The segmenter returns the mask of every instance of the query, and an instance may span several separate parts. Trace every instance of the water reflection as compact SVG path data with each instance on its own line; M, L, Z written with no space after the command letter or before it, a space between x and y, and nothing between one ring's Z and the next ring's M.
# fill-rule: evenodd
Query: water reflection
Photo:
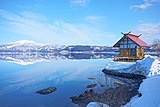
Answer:
M105 79L106 85L105 83L105 88L103 88L103 91L96 91L94 87L90 87L93 89L87 90L82 94L78 95L80 96L75 96L71 97L73 103L77 104L81 107L85 107L91 102L97 102L104 103L112 107L119 107L128 103L132 97L138 94L139 94L138 91L139 86L142 81L142 79L129 79L113 76L109 75L105 75ZM99 86L99 90L101 90L102 87Z
M87 55L83 54L81 55L77 53L69 55L49 54L29 54L7 54L0 55L0 59L4 61L0 61L1 74L0 79L0 105L3 107L7 107L11 106L18 107L42 107L40 106L47 107L77 107L77 105L84 107L90 102L93 101L102 102L114 107L118 107L127 103L130 99L132 97L138 93L137 89L138 89L141 80L126 79L109 75L105 75L101 70L105 67L106 63L111 59L104 59L108 56L95 54ZM43 92L47 94L43 96L34 92ZM103 58L101 59L93 59L95 58ZM13 62L15 63L9 63L8 61ZM53 91L50 87L54 88ZM64 60L58 60L60 59L66 59ZM25 64L27 66L21 66ZM34 63L39 62L41 63Z
M96 81L89 80L86 78L90 77L101 78L99 79L104 78L104 74L101 71L102 67L103 69L107 61L108 60L100 59L93 60L95 59L85 60L72 60L66 59L68 60L58 60L49 62L45 62L37 63L31 65L23 66L13 63L4 62L0 62L1 73L0 80L0 103L2 107L6 107L10 106L19 107L21 106L26 107L38 107L42 106L47 107L54 107L52 106L61 107L73 107L77 106L72 103L71 102L69 98L74 95L83 92L84 89L86 89L86 86L90 84L94 84ZM57 88L57 90L56 91L47 95L43 96L40 95L35 93L37 91L42 89L46 89L47 87L51 87L53 86Z
M49 61L58 60L73 59L81 60L84 59L104 59L113 57L115 55L112 53L70 53L66 54L54 53L35 53L31 52L33 53L0 53L0 60L11 62L22 65L26 65L33 64L39 62Z

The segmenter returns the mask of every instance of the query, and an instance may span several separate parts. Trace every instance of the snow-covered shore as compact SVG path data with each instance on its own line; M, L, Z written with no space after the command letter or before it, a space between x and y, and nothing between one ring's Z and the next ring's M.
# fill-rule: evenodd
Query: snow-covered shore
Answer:
M144 80L140 86L139 91L141 94L142 92L142 96L140 97L136 96L132 98L130 102L125 105L124 107L160 107L160 75L155 75L157 76L153 76L148 78ZM94 102L90 102L92 103L89 103L87 107L109 107L108 105L104 104L102 105L104 106L100 106L100 103Z
M137 62L116 62L112 61L110 62L106 65L106 69L111 70L113 70L117 72L125 73L138 74L143 75L148 77L153 76L159 74L160 74L160 61L155 57L148 55L142 60L138 60Z
M140 97L134 96L136 97L132 98L130 102L123 107L160 107L160 72L160 61L155 57L148 55L142 60L140 60L136 62L115 62L111 61L106 65L106 69L111 70L112 70L123 73L139 74L143 75L147 77L147 79L144 79L141 85L140 84L139 92L143 95ZM102 107L97 104L99 103L94 102L94 103L92 102L86 107ZM106 105L105 105L106 107L108 106Z
M155 75L157 76L153 76L144 80L140 86L139 91L141 94L142 92L142 96L140 97L136 97L132 98L132 100L126 105L124 106L127 107L160 107L160 75Z

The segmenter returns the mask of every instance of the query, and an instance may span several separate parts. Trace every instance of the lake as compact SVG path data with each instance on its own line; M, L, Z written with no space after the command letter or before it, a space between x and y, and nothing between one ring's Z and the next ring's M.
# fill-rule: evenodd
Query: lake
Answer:
M105 74L102 71L105 67L108 62L113 59L107 57L112 55L96 54L97 55L91 54L92 55L86 54L72 54L67 56L65 55L54 54L46 53L48 54L30 53L18 53L14 54L8 53L9 54L2 53L4 54L0 54L0 105L2 107L80 107L86 107L87 104L94 101L97 102L102 102L114 107L119 107L129 102L131 98L140 92L137 91L142 80L137 79L133 80L134 79L128 79ZM49 87L53 87L52 90L48 90Z
M37 61L37 63L34 63L24 64L23 60L30 60L25 57L20 60L17 61L10 59L7 57L9 59L5 60L1 58L0 63L0 74L1 72L0 81L0 106L3 107L77 107L79 106L73 103L72 104L70 97L81 94L82 93L86 90L90 90L85 86L96 83L95 81L87 79L88 78L97 78L97 79L105 84L105 76L101 71L105 66L107 62L107 59L81 59L83 60L77 59L64 59L66 60L61 59L57 60ZM39 94L34 92L43 89L47 88L49 87L56 87L57 89L56 91L50 94L44 95ZM99 90L99 86L97 86L93 88L96 90ZM19 59L19 57L16 58Z

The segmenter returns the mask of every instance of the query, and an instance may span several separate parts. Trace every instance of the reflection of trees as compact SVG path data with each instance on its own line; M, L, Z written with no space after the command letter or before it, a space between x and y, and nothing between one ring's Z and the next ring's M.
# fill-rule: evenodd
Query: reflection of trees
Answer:
M138 94L138 90L139 86L142 81L143 80L132 79L128 79L117 77L106 75L106 82L105 91L99 93L94 91L93 89L88 90L78 96L71 97L73 103L77 104L81 107L85 107L88 103L93 102L97 102L104 103L112 107L119 107L128 103L132 97ZM101 88L103 87L98 87Z

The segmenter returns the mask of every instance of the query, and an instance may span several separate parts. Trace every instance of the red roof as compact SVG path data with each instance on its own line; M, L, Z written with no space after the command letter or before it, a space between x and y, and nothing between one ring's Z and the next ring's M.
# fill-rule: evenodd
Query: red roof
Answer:
M140 37L132 34L124 34L124 36L127 36L129 38L138 45L142 47L149 47L148 44L147 44L143 41L140 39L138 38ZM122 40L125 38L123 37L113 46L115 47L119 47L119 44L121 41Z

